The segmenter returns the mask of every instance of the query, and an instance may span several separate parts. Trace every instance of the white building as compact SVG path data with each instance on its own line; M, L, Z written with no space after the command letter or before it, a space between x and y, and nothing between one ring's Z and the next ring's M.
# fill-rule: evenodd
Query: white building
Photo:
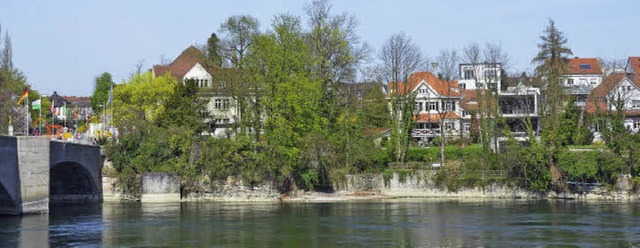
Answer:
M603 77L603 72L597 58L582 58L576 57L574 58L567 59L567 64L566 71L562 76L559 83L564 87L566 94L573 95L576 100L575 104L580 107L584 107L586 103L586 98L593 89L602 83Z
M640 84L632 79L630 74L620 73L615 73L604 79L603 83L594 89L590 98L587 104L587 111L591 113L604 112L615 112L621 110L625 112L625 117L624 126L631 132L640 132ZM618 102L623 105L622 109L618 109ZM596 138L600 135L596 134Z
M414 119L416 122L416 126L413 130L412 136L414 140L427 142L436 137L440 137L441 132L440 127L444 125L445 136L459 136L461 129L460 115L461 115L460 101L462 98L457 81L447 81L439 79L429 72L417 72L410 76L407 82L393 83L388 83L386 95L388 100L392 99L395 94L405 98L411 94L415 94L415 104Z
M501 63L481 63L479 64L460 64L460 73L459 88L463 90L492 89L490 90L500 92L501 88Z
M202 90L200 96L207 99L207 112L201 113L205 118L205 122L210 123L211 130L205 134L211 134L217 136L223 136L229 131L231 126L238 121L239 116L236 102L232 97L225 93L226 86L226 82L221 80L216 80L215 74L221 72L226 69L208 67L206 63L206 59L203 53L193 46L190 46L179 55L174 61L167 65L154 65L151 70L155 78L161 76L167 73L182 82L193 79Z

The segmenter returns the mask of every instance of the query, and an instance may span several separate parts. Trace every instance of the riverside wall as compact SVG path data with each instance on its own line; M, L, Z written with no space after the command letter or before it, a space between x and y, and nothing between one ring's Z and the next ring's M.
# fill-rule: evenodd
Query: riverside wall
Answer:
M628 194L626 190L610 191L602 187L593 187L588 190L577 193L539 193L499 183L495 183L482 187L467 188L463 187L453 191L437 186L433 179L434 171L417 171L403 174L395 173L386 175L380 174L367 174L347 175L343 181L334 185L335 192L330 193L308 192L301 190L295 190L282 195L275 186L261 185L248 186L241 180L236 180L232 177L219 181L207 181L199 182L199 191L180 195L180 201L187 202L305 202L323 202L357 200L399 198L440 198L463 199L564 199L587 200L633 200L640 199L640 195ZM118 188L114 187L104 191L109 193L111 197L104 199L116 200L123 199ZM110 182L115 186L115 181L106 179L102 182ZM155 190L148 187L148 191Z

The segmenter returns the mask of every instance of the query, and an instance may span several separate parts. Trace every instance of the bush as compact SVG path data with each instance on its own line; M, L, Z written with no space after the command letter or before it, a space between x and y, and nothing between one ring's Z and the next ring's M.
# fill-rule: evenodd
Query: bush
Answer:
M558 159L558 168L566 177L567 181L588 182L594 182L598 181L597 175L598 173L598 163L597 159L599 155L599 151L577 152L566 150L559 154Z

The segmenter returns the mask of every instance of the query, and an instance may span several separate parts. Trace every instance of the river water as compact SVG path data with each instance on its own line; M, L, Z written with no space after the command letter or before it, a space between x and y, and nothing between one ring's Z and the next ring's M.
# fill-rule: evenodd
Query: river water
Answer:
M499 200L484 201L404 199L393 200L341 203L266 204L179 203L169 204L107 203L84 206L66 205L54 205L49 214L17 217L0 216L0 247L97 247L305 247L479 247L561 246L566 245L579 247L602 246L611 247L640 246L640 204L621 202L534 201Z

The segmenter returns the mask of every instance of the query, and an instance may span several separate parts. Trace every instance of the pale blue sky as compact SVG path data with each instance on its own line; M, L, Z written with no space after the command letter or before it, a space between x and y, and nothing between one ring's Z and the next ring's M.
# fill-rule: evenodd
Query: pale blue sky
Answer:
M161 55L171 60L190 44L203 44L211 33L218 30L220 23L230 15L249 14L259 19L263 30L267 29L274 15L285 12L302 15L305 1L284 0L186 1L128 1L124 0L102 1L70 0L66 1L42 0L16 1L0 0L0 23L4 31L9 31L13 42L14 64L25 73L33 88L50 95L54 90L64 95L90 95L93 89L94 78L103 72L110 72L118 84L128 78L140 61L148 68L160 62ZM559 29L565 33L576 57L592 57L623 58L640 55L640 33L637 28L640 23L640 0L524 0L480 1L463 0L411 1L363 0L341 1L333 0L335 12L348 12L357 16L360 23L358 32L362 39L377 50L391 34L404 30L427 55L434 55L442 48L460 48L473 41L481 43L489 41L500 42L511 58L511 71L531 70L530 60L537 51L538 38L550 18L554 19Z

